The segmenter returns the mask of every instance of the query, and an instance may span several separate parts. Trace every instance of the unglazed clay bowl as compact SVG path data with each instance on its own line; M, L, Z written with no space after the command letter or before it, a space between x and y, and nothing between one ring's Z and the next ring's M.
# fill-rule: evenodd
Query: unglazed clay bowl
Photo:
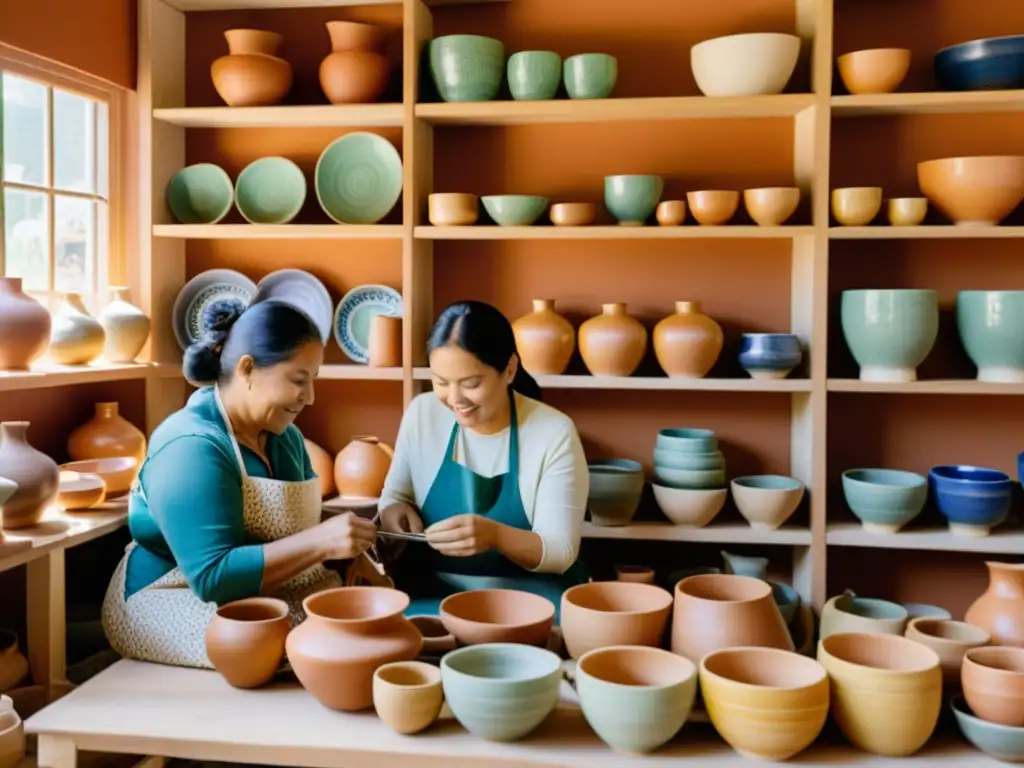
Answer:
M557 704L562 676L561 659L551 651L526 645L499 643L479 645L459 649L446 654L441 661L441 673L444 696L456 720L474 736L489 741L507 742L523 738L543 722Z
M796 510L805 495L805 486L795 478L777 475L753 475L733 479L730 485L733 498L739 512L755 530L775 530L785 523Z
M523 591L508 589L477 589L454 594L447 597L440 604L439 615L446 629L463 645L472 645L484 643L518 643L542 647L547 644L553 623L555 611L554 603L543 597Z
M1016 728L1024 728L1024 648L1004 646L991 646L970 649L964 654L961 672L961 680L966 701L975 715L986 721Z
M632 226L641 226L654 212L664 190L664 180L661 176L639 174L606 176L604 180L604 197L605 207L621 225Z
M546 210L548 205L548 198L536 195L489 195L481 197L481 201L486 212L499 226L526 226L534 224Z
M617 58L604 53L584 53L568 57L563 64L563 77L567 93L571 99L599 99L608 98L612 93L617 80Z
M420 732L433 723L440 713L444 700L441 678L441 671L437 666L419 661L401 661L385 664L377 668L373 677L373 701L376 712L383 722L400 734L411 734Z
M842 475L842 488L848 507L861 522L865 532L891 534L897 532L921 513L928 498L928 483L925 477L916 473L887 469L864 468L845 470Z
M793 652L770 648L737 647L715 651L705 656L700 663L700 684L704 705L716 730L730 746L744 756L776 761L786 760L800 753L814 742L823 728L829 712L829 680L827 672L819 662Z
M684 489L655 484L651 486L658 507L673 524L684 527L699 528L708 525L719 513L723 508L728 495L728 488L709 489Z
M839 56L837 60L839 73L844 85L850 94L882 94L894 92L904 80L909 70L911 62L911 50L901 48L882 48L856 51Z
M434 38L428 45L429 68L435 84L442 99L447 102L478 102L492 100L497 96L505 75L505 63L504 46L500 40L479 35L457 34Z
M616 751L637 755L654 751L673 738L689 717L697 692L697 668L692 662L663 649L621 645L594 649L579 658L576 668L576 687L584 717L600 738Z
M725 225L732 219L738 209L740 196L738 191L732 190L702 190L698 191L687 192L687 201L689 209L693 217L700 225L709 226Z
M660 646L673 600L672 594L660 587L636 582L608 581L604 582L591 582L574 586L564 592L561 599L560 624L566 649L571 658L577 659L595 648L617 645L646 646Z
M831 195L831 205L834 218L841 226L865 226L871 223L881 210L883 188L877 187L851 187L833 189Z
M795 212L800 202L801 196L800 189L793 187L773 187L749 189L743 191L744 206L751 218L760 226L779 226L784 224Z
M799 57L801 44L800 38L794 35L775 33L750 33L711 38L691 47L691 67L697 86L705 96L748 96L778 94L784 90L794 71Z
M422 656L439 656L457 647L457 642L455 638L445 627L440 618L427 615L408 616L409 620L420 633L423 639Z
M681 427L672 427L659 430L656 439L656 449L663 449L688 454L713 452L718 450L718 444L716 435L712 430Z
M985 630L963 622L929 617L921 617L910 620L905 636L909 639L927 646L936 652L939 657L944 680L948 682L960 681L962 663L966 653L973 648L985 646L991 642L991 636Z
M859 378L863 381L898 382L912 382L917 380L917 369L929 355L938 336L939 316L937 293L932 290L906 289L867 289L843 291L841 297L841 322L844 338L853 357L859 366Z
M106 486L100 475L68 471L60 471L59 478L58 492L55 504L66 511L73 511L87 509L103 502L106 494Z
M677 226L681 225L685 222L687 209L687 205L685 200L670 200L660 202L657 207L655 213L659 226Z
M887 216L891 226L919 226L927 216L928 206L927 198L910 197L912 198L890 198L887 203Z
M288 604L283 600L267 597L251 597L228 603L219 607L207 626L205 633L205 647L207 656L215 669L234 687L247 689L261 686L269 682L280 667L284 658L286 637L291 629Z
M1016 728L986 721L973 713L962 695L955 695L951 701L951 707L961 733L975 747L995 760L1007 763L1024 763L1024 728Z
M774 380L786 378L802 361L803 357L801 344L798 336L794 334L776 333L744 333L741 339L738 357L739 365L755 380Z
M836 633L868 633L902 635L909 618L909 612L901 605L885 600L859 597L850 590L846 590L843 594L829 599L821 610L819 629L820 639Z
M929 479L936 506L940 513L948 520L952 534L975 538L987 536L992 528L1005 521L1012 504L1012 483L1008 475L994 469L961 465L957 466L934 466L929 472Z
M816 657L829 673L831 686L831 713L841 731L854 746L869 753L891 757L906 757L916 752L929 740L937 725L942 704L942 674L938 655L928 647L896 635L845 633L837 633L820 640Z
M1000 383L1024 383L1024 291L960 291L957 296L956 315L959 336L966 352L978 370L977 380Z
M85 474L93 474L101 477L106 487L106 495L108 499L128 492L139 468L138 460L133 457L121 457L119 458L91 459L71 462L60 465L60 470Z
M951 91L991 90L1012 90L1024 87L1024 34L974 40L943 48L935 54L933 62L935 77L941 89Z
M433 226L467 226L475 224L479 215L479 199L477 195L468 193L436 193L428 195L428 219Z
M647 566L623 564L620 564L615 566L617 580L623 582L649 584L655 584L655 572L653 568Z
M717 450L706 453L686 453L664 448L655 448L653 452L655 466L668 468L690 470L702 470L723 469L725 465L724 457L721 451Z
M1024 199L1024 156L976 156L939 159L918 163L917 170L918 183L921 191L940 212L958 226L994 226L1002 222Z
M596 204L583 202L554 203L550 208L549 215L552 223L556 226L585 226L594 224L597 214Z

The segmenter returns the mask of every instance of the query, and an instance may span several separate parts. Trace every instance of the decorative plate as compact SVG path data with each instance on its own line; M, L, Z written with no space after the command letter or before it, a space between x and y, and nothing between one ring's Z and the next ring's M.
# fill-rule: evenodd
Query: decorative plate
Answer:
M265 301L278 301L288 305L304 315L316 326L325 346L331 335L334 308L329 292L320 280L307 271L296 269L282 269L268 274L258 283L256 295L252 300L253 304Z
M247 306L257 291L256 283L235 270L216 269L203 272L193 278L180 291L175 301L172 312L173 328L180 347L184 350L200 337L202 332L201 324L204 308L217 299L237 299L243 306Z
M316 193L320 205L330 218L340 224L375 224L385 217L395 206L402 192L403 180L402 158L391 142L376 134L365 132L356 132L345 135L328 145L317 162L314 177Z
M390 287L373 284L358 286L350 290L342 299L337 306L334 317L334 335L339 346L348 357L357 363L369 364L369 336L372 317L378 314L392 315L401 317L403 313L403 306L401 294Z

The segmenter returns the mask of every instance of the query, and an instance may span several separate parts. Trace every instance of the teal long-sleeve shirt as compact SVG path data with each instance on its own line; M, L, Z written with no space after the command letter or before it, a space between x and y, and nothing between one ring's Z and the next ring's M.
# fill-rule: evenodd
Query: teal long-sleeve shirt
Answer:
M228 430L216 404L212 386L195 391L184 408L169 417L154 431L139 479L143 494L132 494L129 505L128 527L137 546L130 555L127 566L125 600L178 566L196 595L205 602L223 603L260 594L264 563L262 543L248 538L244 531L242 477ZM240 447L248 475L296 482L316 478L300 432L293 424L280 436L269 434L265 448L270 468L253 451Z

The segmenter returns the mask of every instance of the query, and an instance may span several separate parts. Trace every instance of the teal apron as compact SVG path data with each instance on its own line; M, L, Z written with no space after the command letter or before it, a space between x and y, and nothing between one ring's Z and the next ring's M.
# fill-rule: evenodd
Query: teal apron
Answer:
M494 588L516 589L544 596L553 602L556 608L556 623L562 593L570 587L588 581L588 574L584 565L579 559L562 575L533 573L512 562L496 549L466 557L444 555L425 544L407 544L396 575L396 586L411 595L412 601L405 615L437 615L440 602L449 595L473 589ZM525 511L519 488L519 434L515 398L510 393L510 430L508 472L494 477L481 477L453 459L454 449L459 430L458 424L453 425L444 458L419 512L425 528L449 518L468 513L484 515L496 522L521 530L533 530Z

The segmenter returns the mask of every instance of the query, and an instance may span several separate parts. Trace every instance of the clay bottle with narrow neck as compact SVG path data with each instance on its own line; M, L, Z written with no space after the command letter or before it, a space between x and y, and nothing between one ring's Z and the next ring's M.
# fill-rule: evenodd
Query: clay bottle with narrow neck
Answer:
M659 363L668 376L679 378L702 378L711 370L720 355L724 341L723 330L713 319L701 312L701 304L696 301L676 301L675 313L661 320L654 329L654 350Z
M532 303L533 311L513 321L513 329L520 363L529 374L536 375L553 375L562 374L568 366L575 348L575 332L570 322L556 312L554 308L554 299L534 299Z
M51 319L49 312L39 303L24 293L21 278L0 277L0 370L19 370L26 369L45 352L50 337Z
M986 630L991 635L993 644L1024 647L1024 563L1015 564L990 561L985 563L989 573L989 587L970 607L965 614L965 622Z
M30 423L26 421L0 422L0 467L5 477L17 483L19 487L3 506L3 529L14 529L30 527L38 523L46 509L55 499L58 491L59 471L57 464L48 456L32 447L28 442L27 435Z
M110 363L133 363L149 336L151 322L144 312L129 301L129 289L125 287L111 287L113 299L104 309L98 319L106 334L103 356Z
M76 461L92 459L131 457L136 459L140 467L145 458L147 445L145 435L136 427L120 415L118 402L101 402L95 404L95 412L92 418L74 430L68 438L68 451L71 458Z
M81 365L89 363L99 357L103 350L105 342L105 332L101 324L89 314L80 294L73 292L68 292L53 319L50 337L49 356L54 363L66 365Z

